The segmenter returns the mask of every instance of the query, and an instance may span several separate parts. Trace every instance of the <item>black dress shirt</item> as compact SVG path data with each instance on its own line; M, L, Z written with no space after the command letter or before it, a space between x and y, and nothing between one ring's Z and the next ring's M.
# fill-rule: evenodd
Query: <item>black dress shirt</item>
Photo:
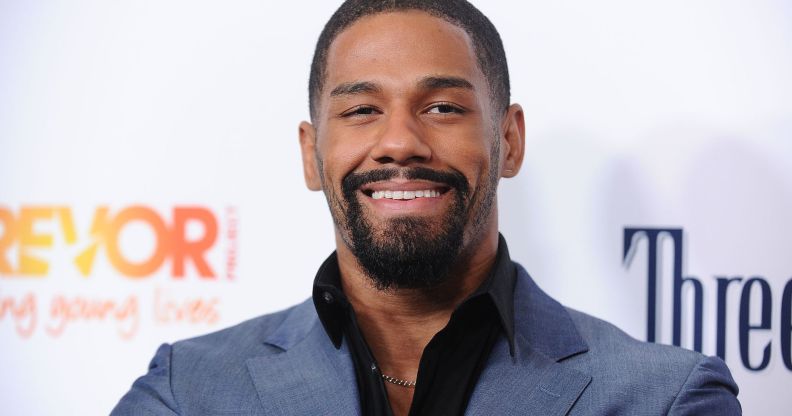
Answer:
M512 355L514 350L514 307L513 294L516 277L516 270L510 258L504 237L500 236L497 257L490 275L475 292L459 305L452 314L448 324L432 338L423 351L419 367L410 415L459 415L463 414L493 346L500 336L507 337ZM319 317L330 340L339 349L345 336L354 364L362 414L368 416L391 416L392 412L380 370L359 328L354 311L343 292L336 253L333 253L321 266L314 281L313 298Z

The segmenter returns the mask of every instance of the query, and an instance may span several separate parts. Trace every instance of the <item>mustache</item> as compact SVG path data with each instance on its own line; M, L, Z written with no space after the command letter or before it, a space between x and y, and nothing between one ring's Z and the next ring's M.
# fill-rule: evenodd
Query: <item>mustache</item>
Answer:
M392 168L372 170L364 172L348 174L342 181L342 190L344 195L348 198L354 195L355 191L365 185L370 183L389 180L395 178L401 177L412 180L423 180L443 184L457 191L460 195L464 196L468 194L469 188L469 184L466 178L459 171L443 171L422 167L403 168L402 169Z

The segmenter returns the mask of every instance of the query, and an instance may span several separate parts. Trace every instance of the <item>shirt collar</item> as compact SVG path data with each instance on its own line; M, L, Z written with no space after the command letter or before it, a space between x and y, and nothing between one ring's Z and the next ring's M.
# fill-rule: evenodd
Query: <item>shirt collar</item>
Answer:
M314 280L313 293L312 298L322 325L336 348L340 348L342 340L343 330L343 320L348 318L349 303L347 298L341 288L341 282L336 251L334 251L323 263L320 267Z
M507 245L504 237L499 233L499 240L498 249L495 262L489 276L482 284L463 304L469 300L482 295L489 295L489 296L497 310L502 327L509 342L510 352L513 356L514 348L514 317L515 313L514 306L514 290L516 282L516 269L511 260Z
M322 264L317 273L314 281L312 298L322 325L336 348L340 348L343 336L344 320L349 319L349 314L351 310L349 302L342 289L337 255L334 251ZM503 236L499 234L499 243L495 262L487 279L462 303L460 307L481 296L488 296L497 311L502 328L509 342L510 352L514 353L514 289L516 281L516 269L511 260L506 242Z

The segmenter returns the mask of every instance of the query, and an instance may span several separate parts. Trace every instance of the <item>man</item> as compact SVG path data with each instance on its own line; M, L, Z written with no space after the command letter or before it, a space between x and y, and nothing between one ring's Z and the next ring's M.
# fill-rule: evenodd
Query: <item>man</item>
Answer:
M217 333L160 347L146 375L138 379L113 414L420 415L533 415L740 414L736 387L723 361L676 348L638 342L607 323L563 307L540 290L522 267L511 261L505 240L498 233L496 190L500 178L516 176L524 156L524 124L521 106L509 103L509 78L500 37L487 18L465 1L348 0L327 23L316 47L309 86L312 123L302 122L299 131L307 187L325 192L335 225L336 249L317 272L312 300L284 311L260 317Z

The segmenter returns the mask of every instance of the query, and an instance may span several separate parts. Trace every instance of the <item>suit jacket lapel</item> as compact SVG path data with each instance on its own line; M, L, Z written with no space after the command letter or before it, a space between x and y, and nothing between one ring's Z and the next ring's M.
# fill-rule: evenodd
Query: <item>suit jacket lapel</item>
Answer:
M272 353L247 360L247 366L255 385L266 415L329 415L334 414L355 415L359 414L359 401L353 364L345 341L340 350L336 350L327 336L316 315L313 304L309 301L293 310L280 326L265 342L271 347Z
M562 363L565 359L587 351L588 347L578 333L566 309L539 289L521 266L517 265L518 275L515 291L515 356L510 356L508 344L504 336L494 347L487 366L482 373L467 410L468 415L505 414L567 415L569 410L591 381L591 376L567 367Z

